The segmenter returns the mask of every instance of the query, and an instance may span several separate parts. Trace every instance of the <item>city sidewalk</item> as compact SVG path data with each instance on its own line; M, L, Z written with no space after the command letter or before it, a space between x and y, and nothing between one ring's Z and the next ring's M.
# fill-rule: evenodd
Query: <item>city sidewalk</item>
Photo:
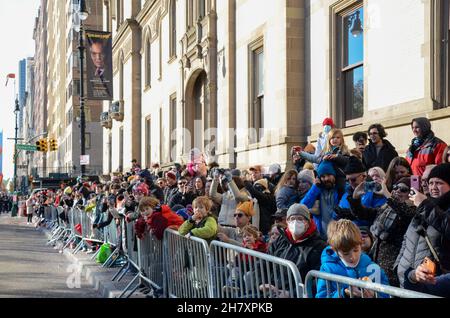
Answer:
M99 293L101 298L117 298L127 286L133 278L132 274L127 272L119 282L115 281L111 281L111 278L119 271L120 267L108 268L104 268L94 260L91 259L94 254L86 254L85 252L81 251L74 255L72 249L68 247L63 252L66 258L73 264L77 265L82 274L82 278L85 280ZM147 298L147 295L140 293L139 289L129 298ZM48 239L51 237L50 232L45 229L41 229ZM127 295L130 293L127 290Z
M74 266L58 253L58 251L46 245L45 236L31 225L26 225L26 218L20 217L12 218L3 213L0 217L0 298L21 298L25 297L36 298L100 298L98 292L84 280L80 278L79 285L73 271Z
M46 229L40 228L36 229L34 225L27 225L25 217L18 217L12 218L5 214L0 217L0 297L90 298L116 298L134 277L128 273L118 282L112 282L111 279L120 268L103 268L91 258L93 256L80 251L74 256L70 248L64 249L65 258L60 254L58 249L46 245L50 234ZM130 298L144 298L147 296L138 291ZM76 288L77 278L81 284L80 288ZM70 289L67 282L76 287Z

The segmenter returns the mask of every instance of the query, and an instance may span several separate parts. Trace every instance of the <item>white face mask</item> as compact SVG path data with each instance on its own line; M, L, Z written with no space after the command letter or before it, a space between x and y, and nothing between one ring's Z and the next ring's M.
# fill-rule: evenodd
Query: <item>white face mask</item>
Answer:
M301 237L306 231L306 227L304 222L296 220L294 221L288 222L288 227L290 232L297 237Z
M325 125L323 130L325 134L327 134L331 131L332 127L329 125Z

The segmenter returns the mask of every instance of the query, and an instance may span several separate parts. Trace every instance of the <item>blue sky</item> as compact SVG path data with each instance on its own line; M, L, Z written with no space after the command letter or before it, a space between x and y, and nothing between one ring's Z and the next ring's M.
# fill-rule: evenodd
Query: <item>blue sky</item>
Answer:
M18 89L18 64L21 59L34 55L34 42L32 38L35 18L37 14L40 2L39 0L0 0L0 38L2 42L2 49L0 52L1 61L0 66L0 105L1 109L0 130L4 131L3 142L3 168L4 180L13 176L13 141L7 140L7 138L14 138L15 117L13 112L14 108L14 86L12 82L5 88L6 75L12 73L16 73L16 86Z

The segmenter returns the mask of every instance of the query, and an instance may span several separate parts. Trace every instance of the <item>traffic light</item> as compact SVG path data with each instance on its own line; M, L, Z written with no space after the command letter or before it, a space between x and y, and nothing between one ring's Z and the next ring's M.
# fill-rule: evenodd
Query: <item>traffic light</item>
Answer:
M57 144L57 140L53 138L52 137L49 141L50 149L50 151L56 151L58 147Z
M44 138L45 139L41 139L37 141L36 142L37 151L46 152L48 151L48 144L46 139Z

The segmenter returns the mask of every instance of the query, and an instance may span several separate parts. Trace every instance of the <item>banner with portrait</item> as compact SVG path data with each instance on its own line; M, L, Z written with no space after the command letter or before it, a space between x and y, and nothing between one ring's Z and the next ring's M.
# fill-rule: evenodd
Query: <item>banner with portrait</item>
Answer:
M86 51L87 71L87 99L92 100L113 100L113 82L112 59L112 34L108 32L95 31L85 30L87 45Z

